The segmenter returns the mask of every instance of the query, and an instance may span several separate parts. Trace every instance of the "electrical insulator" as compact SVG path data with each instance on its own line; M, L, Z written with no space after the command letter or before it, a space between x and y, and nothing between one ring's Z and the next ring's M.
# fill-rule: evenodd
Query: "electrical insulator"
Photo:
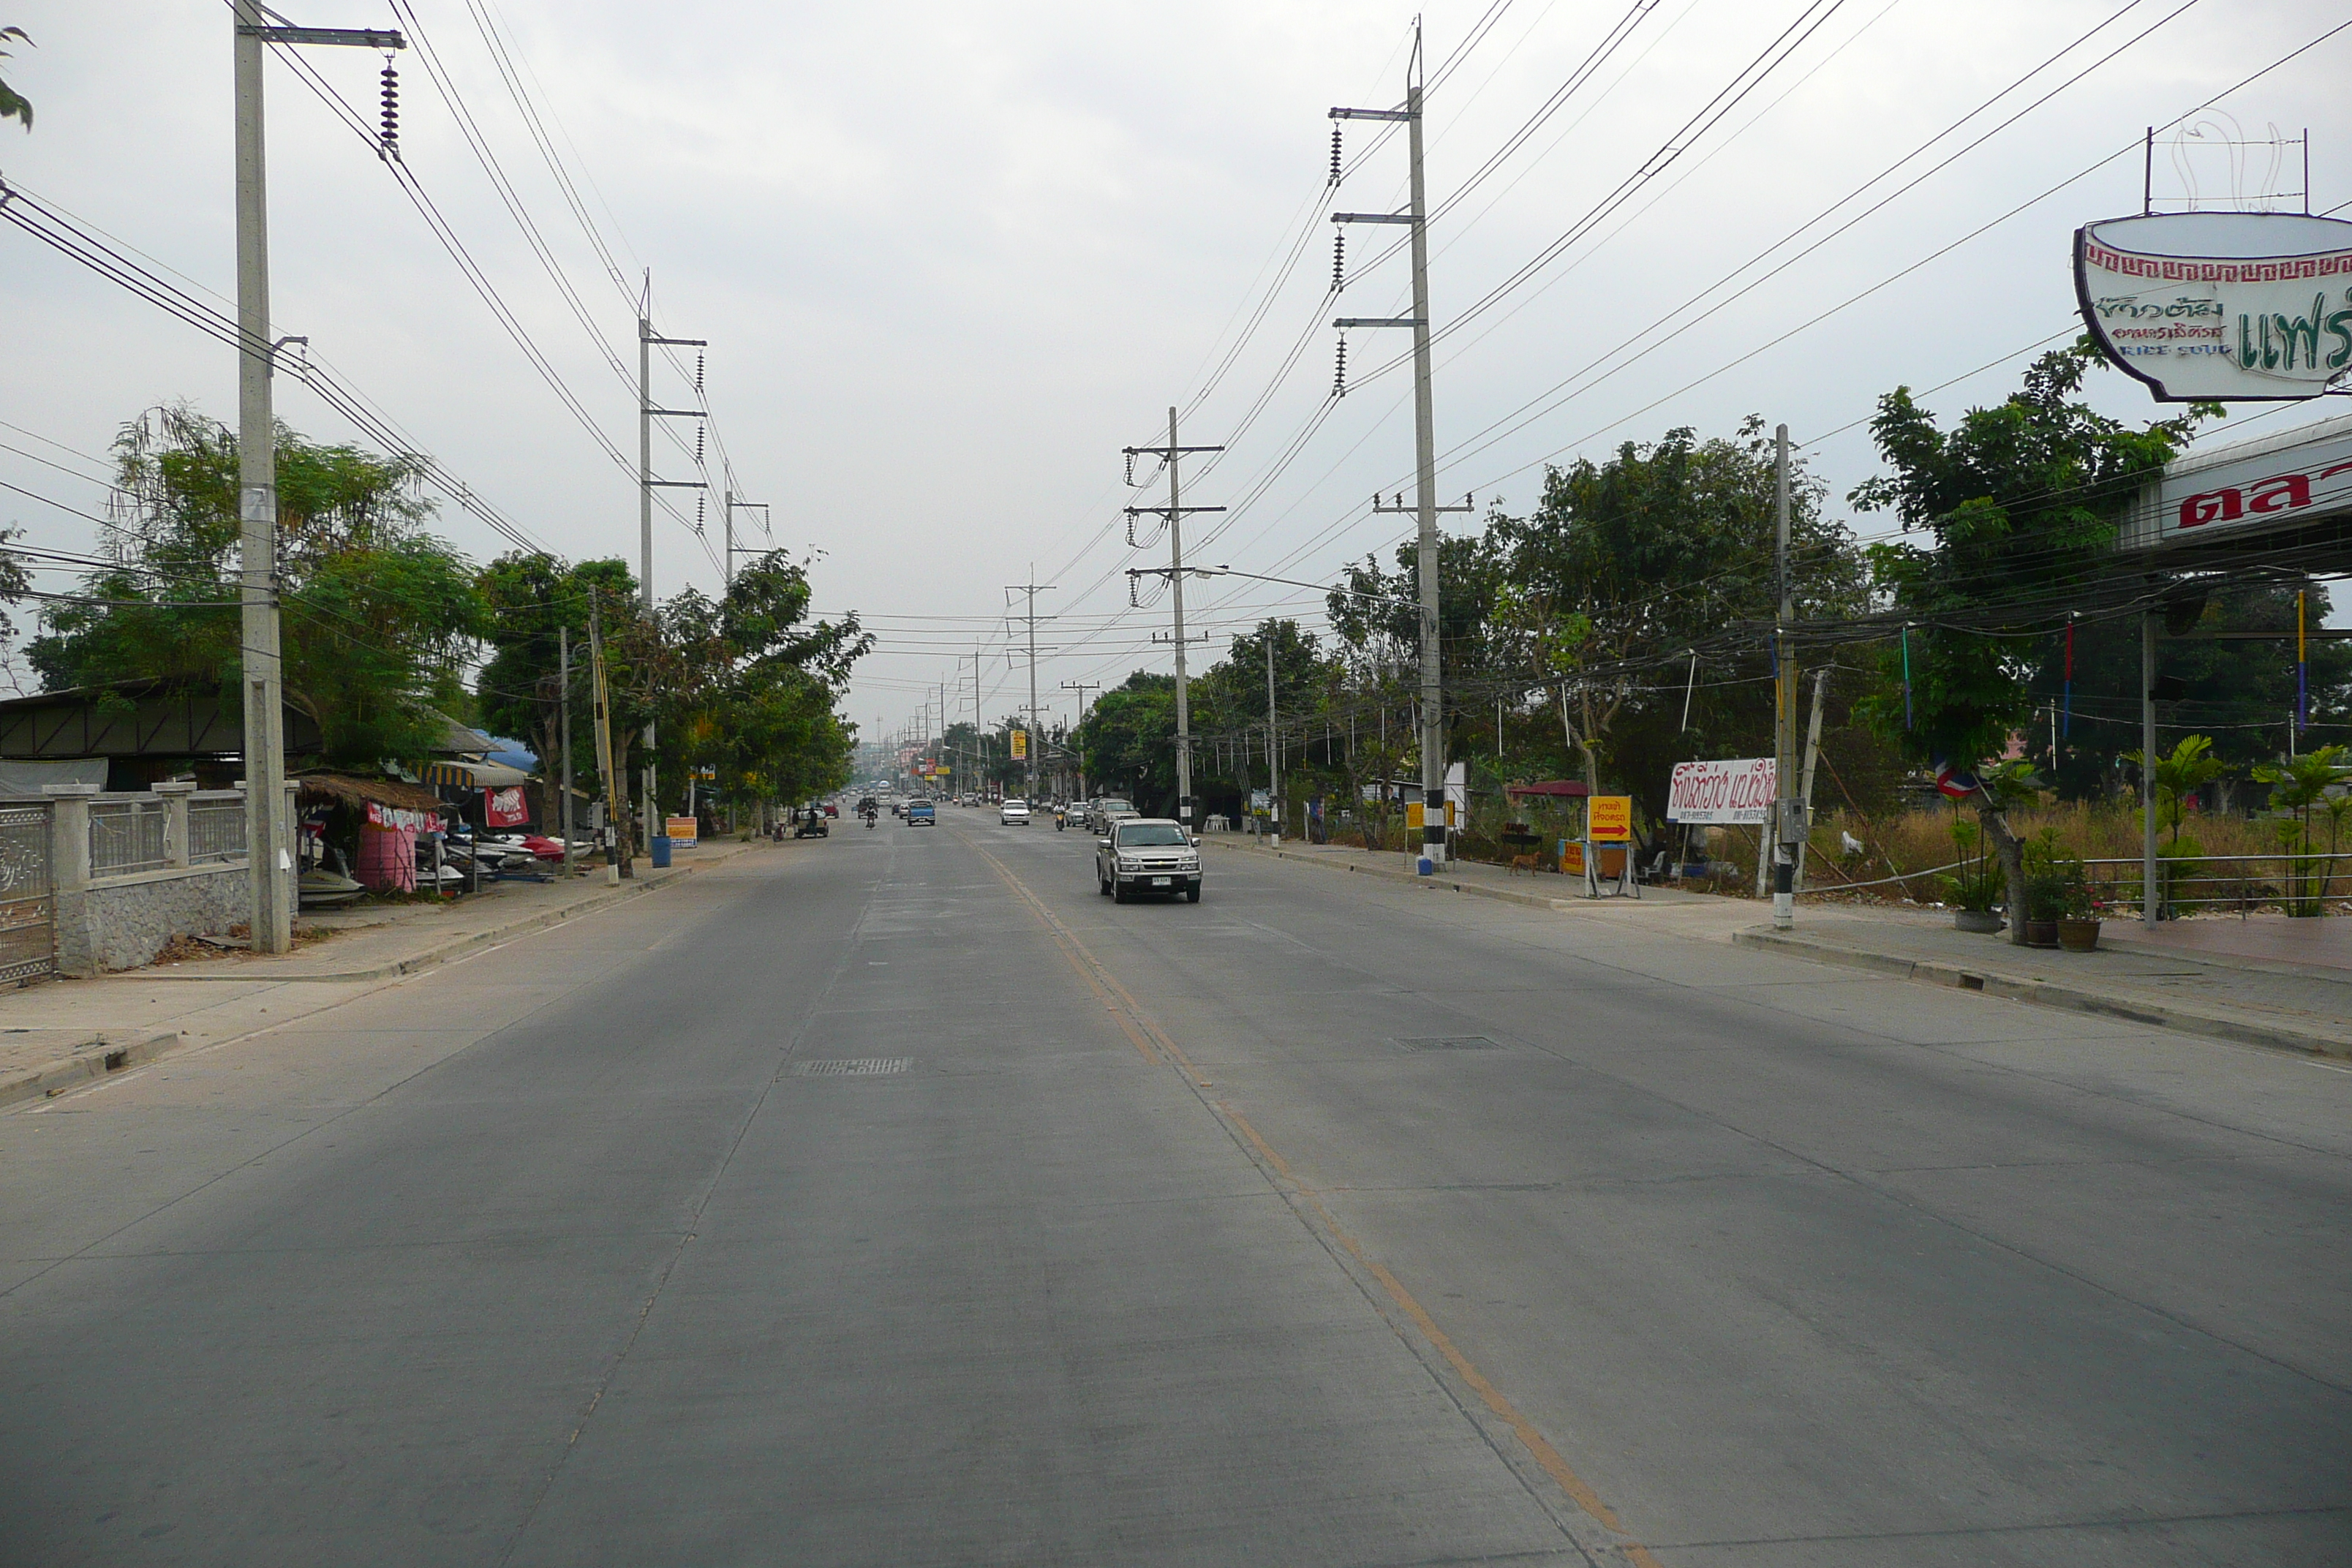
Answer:
M1332 291L1336 294L1344 289L1344 230L1338 230L1334 234L1335 245L1333 268Z
M1141 608L1138 589L1138 580L1130 574L1129 583L1130 608Z
M1338 343L1334 389L1333 397L1343 397L1345 394L1346 348L1344 334L1339 337Z
M697 494L697 518L695 526L698 532L703 531L705 526L707 496Z
M1134 455L1131 451L1125 455L1125 483L1131 488L1135 483L1133 476Z
M381 77L381 112L380 155L396 160L400 156L397 142L397 73L388 55Z
M1332 142L1329 184L1336 187L1341 181L1342 144L1342 128L1340 123L1335 121L1332 130Z
M704 388L705 353L698 349L694 385L698 398Z
M705 441L707 426L698 422L695 460L698 469L703 466L705 459Z

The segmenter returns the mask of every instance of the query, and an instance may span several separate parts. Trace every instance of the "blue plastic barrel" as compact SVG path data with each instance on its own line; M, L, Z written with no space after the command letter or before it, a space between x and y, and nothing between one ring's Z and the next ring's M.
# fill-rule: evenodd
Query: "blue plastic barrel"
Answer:
M673 839L667 835L656 835L651 837L650 859L653 868L668 868L672 864Z

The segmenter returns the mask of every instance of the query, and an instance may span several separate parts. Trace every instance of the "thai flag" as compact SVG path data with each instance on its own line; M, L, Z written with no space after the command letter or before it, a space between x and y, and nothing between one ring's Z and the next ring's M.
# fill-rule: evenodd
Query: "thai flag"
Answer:
M1935 762L1935 783L1940 794L1956 800L1967 799L1982 789L1980 783L1972 773L1958 767L1948 760L1939 759Z

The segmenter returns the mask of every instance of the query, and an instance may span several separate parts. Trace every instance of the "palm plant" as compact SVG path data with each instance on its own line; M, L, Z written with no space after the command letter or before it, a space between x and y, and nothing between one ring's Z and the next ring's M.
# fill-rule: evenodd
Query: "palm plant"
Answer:
M2317 860L2290 860L2285 879L2288 914L2300 917L2322 916L2348 815L2352 816L2352 796L2331 793L2351 772L2345 745L2330 744L2304 754L2258 765L2251 772L2254 780L2272 785L2270 806L2282 814L2274 826L2280 845L2289 855L2325 857ZM2317 849L2317 828L2325 818L2326 849Z

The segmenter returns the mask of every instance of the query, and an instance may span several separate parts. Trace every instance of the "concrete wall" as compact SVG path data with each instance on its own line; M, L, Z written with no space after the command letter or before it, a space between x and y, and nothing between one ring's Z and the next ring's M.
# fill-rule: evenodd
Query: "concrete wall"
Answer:
M59 970L77 976L149 964L175 936L224 933L250 919L250 898L247 865L240 863L168 869L95 879L79 895L58 894L57 941Z
M251 919L248 865L243 860L190 865L190 809L194 785L165 783L146 793L103 795L93 785L68 784L44 786L50 807L51 878L55 899L57 965L62 974L83 976L148 964L174 937L223 934ZM89 846L89 807L100 799L160 801L166 805L165 868L110 876L94 876ZM206 795L206 800L223 798L225 791ZM288 782L289 807L294 784Z

